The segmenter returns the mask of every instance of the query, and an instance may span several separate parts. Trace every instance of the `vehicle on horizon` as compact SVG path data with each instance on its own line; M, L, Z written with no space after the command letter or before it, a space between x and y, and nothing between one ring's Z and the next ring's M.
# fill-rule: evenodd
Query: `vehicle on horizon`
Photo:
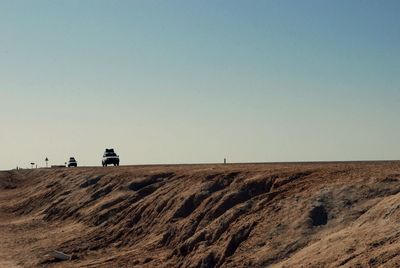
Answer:
M115 166L119 166L120 161L119 156L115 153L114 149L105 149L105 151L103 155L102 162L102 166L105 167L112 164Z
M67 167L77 167L77 162L74 157L70 157L67 163Z

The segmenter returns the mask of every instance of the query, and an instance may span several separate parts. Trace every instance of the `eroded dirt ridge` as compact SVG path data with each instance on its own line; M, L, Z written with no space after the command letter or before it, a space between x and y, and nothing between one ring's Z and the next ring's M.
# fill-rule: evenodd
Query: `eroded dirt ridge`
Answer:
M337 266L394 264L400 248L397 218L399 213L395 205L400 189L400 164L393 163L360 163L284 165L213 165L105 168L49 169L1 173L1 191L13 197L13 202L1 201L2 216L8 215L17 218L32 217L57 233L55 226L65 225L75 229L75 233L51 244L38 241L31 242L37 266L100 266L197 267L252 267L307 265L324 265ZM66 263L54 263L52 259L40 254L51 249L57 249L73 255L74 259ZM386 225L380 236L376 231L361 241L359 236L374 230L383 220L393 225ZM392 238L385 241L382 236ZM28 263L21 259L20 264Z

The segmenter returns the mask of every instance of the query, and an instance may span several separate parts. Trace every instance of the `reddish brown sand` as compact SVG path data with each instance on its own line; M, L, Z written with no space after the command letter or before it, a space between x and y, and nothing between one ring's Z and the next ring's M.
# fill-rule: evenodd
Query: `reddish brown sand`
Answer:
M136 166L126 167L41 169L0 172L0 267L271 267L400 267L400 162L369 162L365 163L329 163L283 164ZM58 262L46 253L55 249L70 254L74 257L69 261Z

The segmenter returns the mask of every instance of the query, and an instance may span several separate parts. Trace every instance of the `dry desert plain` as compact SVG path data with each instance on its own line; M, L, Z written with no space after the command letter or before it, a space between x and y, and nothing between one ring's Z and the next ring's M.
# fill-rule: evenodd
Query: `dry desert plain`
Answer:
M184 165L58 168L4 171L0 172L0 267L245 267L400 267L400 162L287 163L266 164ZM49 255L52 250L58 250L72 256L72 260L60 261Z

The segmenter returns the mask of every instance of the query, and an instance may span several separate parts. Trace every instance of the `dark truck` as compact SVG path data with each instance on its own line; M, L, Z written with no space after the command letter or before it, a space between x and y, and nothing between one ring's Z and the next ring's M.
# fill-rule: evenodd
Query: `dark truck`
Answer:
M67 167L77 167L77 162L74 157L70 157L67 163Z
M105 167L105 166L113 164L115 166L119 166L119 162L120 162L119 156L115 153L114 149L106 149L103 155L102 162L102 166Z

